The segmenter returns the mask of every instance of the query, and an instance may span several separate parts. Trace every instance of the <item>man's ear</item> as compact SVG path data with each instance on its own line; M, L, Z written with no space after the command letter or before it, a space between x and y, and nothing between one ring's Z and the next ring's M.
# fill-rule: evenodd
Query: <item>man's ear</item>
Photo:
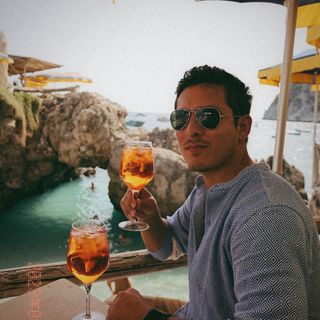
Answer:
M239 140L243 140L243 141L247 140L248 137L250 133L252 124L252 119L250 115L245 115L241 117L240 117L237 124L239 132Z

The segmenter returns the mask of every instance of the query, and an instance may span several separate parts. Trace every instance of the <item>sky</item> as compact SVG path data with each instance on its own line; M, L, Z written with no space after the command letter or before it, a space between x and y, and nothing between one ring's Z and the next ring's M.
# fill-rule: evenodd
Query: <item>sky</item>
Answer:
M286 8L280 5L264 3L253 3L241 4L230 1L159 0L0 0L0 30L5 34L9 54L34 57L63 65L62 68L49 70L52 72L78 72L83 76L92 78L93 84L81 85L81 89L96 92L124 107L129 111L167 113L172 112L176 85L185 71L196 65L216 65L237 76L249 86L253 95L252 115L254 119L261 119L264 112L279 92L279 88L259 84L257 77L258 70L282 62L285 33ZM306 42L306 29L296 29L294 54L311 47Z

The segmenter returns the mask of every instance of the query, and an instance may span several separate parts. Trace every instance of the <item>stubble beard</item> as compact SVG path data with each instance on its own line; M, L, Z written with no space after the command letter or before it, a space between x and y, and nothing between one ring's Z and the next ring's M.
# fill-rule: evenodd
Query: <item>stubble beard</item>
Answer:
M211 173L220 171L225 168L231 163L233 158L235 154L235 150L231 150L221 159L217 159L216 162L212 163L205 163L201 164L191 163L187 163L188 167L190 171L195 172L201 173L205 175L205 173Z

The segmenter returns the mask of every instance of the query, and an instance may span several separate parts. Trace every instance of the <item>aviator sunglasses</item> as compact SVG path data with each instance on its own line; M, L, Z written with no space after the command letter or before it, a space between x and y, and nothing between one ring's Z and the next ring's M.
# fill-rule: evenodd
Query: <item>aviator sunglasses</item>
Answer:
M221 118L238 118L242 116L226 116L222 115L220 111L215 107L207 107L202 107L194 109L177 109L173 111L170 115L170 122L173 129L178 131L184 129L188 124L191 117L191 113L194 113L197 121L202 127L209 129L214 129L218 128L221 122Z

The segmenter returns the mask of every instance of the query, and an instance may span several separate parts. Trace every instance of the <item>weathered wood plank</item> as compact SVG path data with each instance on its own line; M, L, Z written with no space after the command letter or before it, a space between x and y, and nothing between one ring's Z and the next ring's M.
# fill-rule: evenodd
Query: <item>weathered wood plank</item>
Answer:
M36 280L40 286L47 284L52 281L62 278L66 278L75 283L80 285L80 281L75 278L69 271L64 260L64 262L38 265L31 265L18 268L4 269L0 270L0 298L3 298L22 294L28 291L31 282ZM184 256L177 260L160 261L155 259L145 250L141 250L122 253L112 254L110 258L110 268L102 275L100 279L108 279L110 280L135 275L179 267L187 265L187 256Z

